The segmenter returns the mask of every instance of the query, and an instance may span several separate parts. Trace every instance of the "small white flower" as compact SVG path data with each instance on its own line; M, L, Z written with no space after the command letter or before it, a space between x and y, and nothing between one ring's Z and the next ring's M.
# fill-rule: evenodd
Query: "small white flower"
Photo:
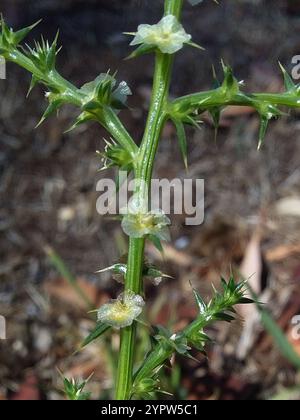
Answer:
M122 222L122 227L124 232L129 236L133 238L142 238L148 235L152 235L158 238L158 239L168 241L169 239L169 231L168 227L171 223L169 218L160 210L147 211L143 203L139 206L134 200L128 207L128 212L124 216Z
M168 15L163 17L159 23L152 25L145 24L139 25L137 33L136 32L135 37L131 43L132 46L141 44L152 45L158 47L161 52L168 54L172 54L180 50L184 46L182 45L191 41L191 35L187 34L182 25L178 21L174 15Z
M98 321L105 323L113 327L118 328L123 328L131 325L134 320L139 316L145 303L143 299L140 295L137 295L130 291L126 291L118 296L118 298L108 303L101 306L98 311L97 316Z

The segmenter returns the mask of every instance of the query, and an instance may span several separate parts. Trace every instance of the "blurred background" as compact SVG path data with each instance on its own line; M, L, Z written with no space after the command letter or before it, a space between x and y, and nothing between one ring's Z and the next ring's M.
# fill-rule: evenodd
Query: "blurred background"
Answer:
M199 363L178 357L175 369L166 368L162 378L163 387L178 399L230 399L234 400L279 398L300 399L300 341L292 325L300 311L300 230L299 110L271 123L263 149L257 153L259 120L252 110L231 106L223 114L217 140L210 119L205 117L201 131L188 130L189 160L189 177L205 178L205 223L198 227L185 226L183 216L172 217L172 243L166 246L164 260L149 246L146 257L175 278L163 281L159 287L147 284L148 317L153 323L171 326L175 330L181 328L196 315L189 280L206 298L211 295L211 282L218 286L221 274L227 276L231 267L237 267L247 276L271 316L262 323L254 305L240 310L239 320L230 326L219 324L207 332L217 343L208 348L208 360L196 353ZM95 185L102 176L114 177L114 172L99 173L100 162L94 151L104 149L104 131L97 125L87 125L64 135L78 113L72 108L64 108L58 118L50 118L41 127L34 129L46 106L43 89L37 87L26 100L30 77L25 71L8 63L6 80L0 80L0 198L0 314L7 319L7 340L0 340L0 399L64 399L59 370L69 377L84 378L95 372L88 386L94 398L111 398L113 372L118 346L118 335L107 336L74 356L74 351L93 326L86 302L78 292L78 286L95 308L115 295L122 287L107 274L99 275L94 272L116 261L126 250L126 241L117 222L97 214L95 204L98 196ZM29 45L42 34L51 40L59 27L62 50L58 58L58 70L78 86L109 70L118 72L118 79L127 81L134 94L130 99L130 110L122 111L121 118L137 141L141 138L151 91L153 57L149 56L130 61L123 61L130 51L124 31L134 31L139 23L156 23L161 15L163 1L79 0L1 0L1 11L9 24L15 28L22 27L43 18L28 40ZM186 6L183 17L184 25L195 41L206 47L204 53L187 47L177 56L171 94L175 96L212 87L212 63L221 79L220 58L233 67L236 78L245 81L247 91L277 92L284 88L278 60L290 71L292 57L300 53L300 3L292 0L221 0L219 5L207 0L197 7ZM170 123L165 128L156 161L155 177L186 177L173 127ZM141 356L148 347L147 331L142 330L139 337Z

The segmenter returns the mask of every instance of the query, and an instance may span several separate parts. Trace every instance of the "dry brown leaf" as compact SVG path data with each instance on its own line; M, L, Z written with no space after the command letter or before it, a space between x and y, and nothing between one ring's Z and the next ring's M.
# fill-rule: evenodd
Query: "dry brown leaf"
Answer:
M274 248L270 249L265 253L266 259L267 261L272 262L280 261L294 254L299 254L300 252L300 243L297 244L281 245Z
M176 250L173 246L166 244L164 244L164 253L163 258L160 252L152 245L148 245L147 248L147 252L152 256L157 259L161 259L168 260L173 262L177 265L184 267L190 267L194 265L195 264L200 263L198 259L191 256L184 252Z
M256 231L253 235L246 249L245 255L240 268L240 271L244 278L249 279L248 283L256 294L260 294L261 290L261 284L262 268L263 270L262 264L261 241L261 237L260 233Z
M86 310L86 302L82 299L65 279L60 277L54 280L47 281L44 287L45 291L52 297L60 300L78 308ZM108 299L108 296L102 292L93 284L89 282L83 278L78 278L77 281L79 286L85 294L89 299L91 303L97 307L101 305L105 301Z
M261 244L261 235L259 230L257 229L253 234L251 239L247 247L243 261L240 268L240 271L244 278L248 279L248 283L254 292L259 295L261 292L262 263ZM243 332L239 341L236 352L237 352L237 358L244 359L252 347L255 340L255 330L259 316L256 309L255 305L238 305L237 311L245 320Z

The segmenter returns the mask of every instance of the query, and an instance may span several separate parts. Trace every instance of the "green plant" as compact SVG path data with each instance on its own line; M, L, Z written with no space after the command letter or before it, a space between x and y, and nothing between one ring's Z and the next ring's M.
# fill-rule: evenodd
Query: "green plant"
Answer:
M87 345L112 327L120 329L120 348L116 382L116 399L148 396L159 389L158 374L165 362L176 352L190 357L191 347L204 352L208 337L203 330L214 321L221 320L229 322L234 319L234 305L242 303L252 303L245 297L246 285L244 281L237 283L231 277L228 282L222 279L223 293L215 291L212 299L207 305L195 289L194 294L199 310L199 316L181 331L174 334L162 327L154 327L152 333L153 345L142 364L134 371L135 340L138 324L136 319L144 307L143 288L144 276L155 278L163 276L155 267L149 267L144 259L145 240L150 240L162 251L161 241L168 238L169 219L161 212L150 213L147 205L149 189L155 157L162 130L167 121L171 120L175 125L185 165L187 165L187 142L184 125L198 127L201 114L207 111L211 114L217 129L222 109L228 105L251 106L259 113L261 121L259 137L259 148L263 142L269 121L282 115L281 106L296 108L300 106L300 86L295 85L287 72L283 69L286 91L279 94L247 94L242 91L242 84L234 77L232 69L223 63L224 80L221 84L216 80L214 89L204 92L197 92L170 101L169 92L174 56L185 45L201 48L193 42L180 23L184 0L164 0L164 18L156 25L141 25L136 33L130 33L134 38L131 45L138 46L128 58L134 58L146 54L153 53L155 57L155 67L151 102L147 121L141 144L137 145L120 120L119 113L126 105L126 99L131 92L125 81L117 86L115 76L108 73L100 75L93 81L78 88L62 77L56 69L56 57L59 51L57 35L51 44L43 40L34 47L21 47L20 43L36 25L15 32L9 28L2 18L0 40L0 54L6 59L24 68L33 75L29 92L39 83L47 88L46 97L49 104L39 124L66 104L71 104L79 108L80 112L70 130L89 121L96 121L105 128L113 140L101 154L105 167L113 166L133 172L136 180L135 199L122 219L122 228L129 237L129 248L127 262L114 265L109 269L116 275L124 277L124 292L115 300L98 309L98 322L95 328L82 344ZM65 382L68 393L73 396L84 387ZM192 5L202 2L199 0L189 0Z
M256 306L261 318L261 322L264 328L272 338L275 345L278 349L284 358L287 360L298 370L300 369L300 357L291 344L286 336L285 332L282 330L270 313L267 309L266 309L258 302L257 297L253 290L250 287L249 289L255 301Z
M90 393L89 392L85 392L84 389L90 378L84 381L80 382L73 379L69 380L68 379L63 377L64 391L67 396L70 400L86 400L90 397Z

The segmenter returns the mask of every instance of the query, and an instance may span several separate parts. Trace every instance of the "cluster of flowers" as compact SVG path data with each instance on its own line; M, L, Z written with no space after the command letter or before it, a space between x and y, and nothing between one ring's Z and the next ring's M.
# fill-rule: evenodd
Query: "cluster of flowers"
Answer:
M170 225L170 220L161 210L149 211L145 203L140 203L137 199L133 199L128 206L127 211L122 220L122 228L127 235L133 238L141 238L149 236L155 237L159 240L169 240L169 232L168 225ZM129 291L123 293L115 300L101 306L98 312L98 321L116 328L122 328L130 325L140 314L144 305L144 301L142 297ZM145 275L157 279L164 277L168 277L152 267L145 264ZM115 265L99 272L110 270L118 274L126 275L126 265L122 264Z

